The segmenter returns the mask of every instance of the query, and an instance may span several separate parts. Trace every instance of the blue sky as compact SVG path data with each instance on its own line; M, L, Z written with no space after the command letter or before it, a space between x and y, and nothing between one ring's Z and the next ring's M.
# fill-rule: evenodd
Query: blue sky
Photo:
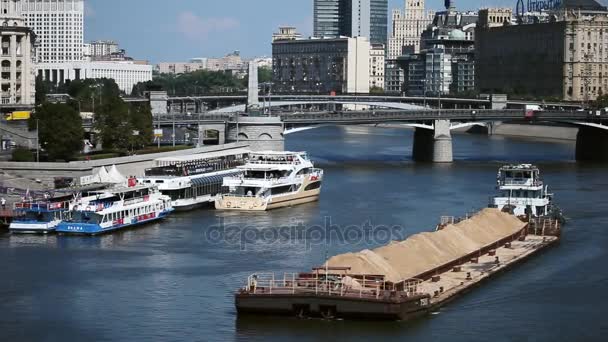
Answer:
M312 30L312 0L85 0L85 40L106 39L116 40L134 58L147 59L155 63L163 61L184 61L194 57L204 57L221 56L233 50L240 50L245 57L271 55L270 37L279 25L293 25L306 35L310 35ZM456 4L459 9L471 9L496 5L514 7L517 0L456 0ZM443 8L443 0L427 0L427 7L438 9ZM403 7L403 0L390 0L389 8Z

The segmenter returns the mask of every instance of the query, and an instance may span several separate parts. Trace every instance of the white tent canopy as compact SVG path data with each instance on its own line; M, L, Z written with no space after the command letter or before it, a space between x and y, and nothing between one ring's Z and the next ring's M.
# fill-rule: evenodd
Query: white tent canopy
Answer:
M127 182L127 178L120 173L117 168L116 165L112 165L108 174L113 181L112 183L119 184L125 183Z

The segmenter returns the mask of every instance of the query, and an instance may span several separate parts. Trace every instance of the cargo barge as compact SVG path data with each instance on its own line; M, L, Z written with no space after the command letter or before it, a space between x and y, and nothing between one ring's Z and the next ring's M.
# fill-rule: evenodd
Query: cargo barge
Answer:
M560 237L561 221L544 218L538 218L525 222L513 215L489 207L470 217L448 220L434 232L417 234L404 241L392 243L377 249L339 255L328 260L323 266L314 268L311 272L291 274L255 274L248 277L246 286L238 290L234 297L238 315L261 314L302 317L343 318L374 320L408 320L434 311L484 281L558 242Z

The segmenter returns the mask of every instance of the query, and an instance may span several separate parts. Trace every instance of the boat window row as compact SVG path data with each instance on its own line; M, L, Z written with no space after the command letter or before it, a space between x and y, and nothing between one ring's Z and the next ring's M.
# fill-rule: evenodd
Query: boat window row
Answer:
M148 205L136 208L125 210L110 213L106 214L103 218L102 223L109 222L114 222L114 221L128 217L132 217L149 214L155 212L155 210L160 210L162 205L159 202L155 205Z
M524 198L541 198L542 193L541 191L525 190L527 191L519 190L514 190L512 191L502 191L501 196L503 197Z
M519 179L529 179L533 178L534 172L530 171L505 171L505 178L508 179L514 179L512 178Z
M291 185L289 185L271 188L270 190L270 194L273 195L277 195L294 192L297 191L298 187L297 185L293 184Z
M164 165L146 170L145 175L149 177L152 176L172 176L177 177L221 171L235 168L245 164L246 160L246 156L228 156L222 158L175 163L168 165Z
M162 193L170 197L172 201L183 199L188 199L211 195L214 196L221 193L221 194L228 193L228 188L222 186L222 179L221 181L209 183L196 185L196 184L189 188L174 190L163 190Z
M321 182L313 182L315 183L308 184L305 189L305 191L315 190L320 188L321 186Z
M247 170L244 177L250 179L260 179L267 180L285 178L289 176L291 172L292 171L286 170L261 171L251 170Z

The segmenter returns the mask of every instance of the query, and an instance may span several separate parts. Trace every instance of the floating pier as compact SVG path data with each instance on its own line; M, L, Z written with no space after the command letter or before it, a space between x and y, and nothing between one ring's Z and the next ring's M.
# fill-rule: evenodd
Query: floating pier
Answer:
M485 209L469 218L444 222L436 232L417 234L404 241L392 243L377 249L339 255L332 258L324 265L307 273L287 274L254 274L249 277L246 285L235 294L235 304L239 314L252 314L286 315L303 317L345 318L396 320L407 320L433 311L486 280L554 244L560 240L560 221L544 220L524 222L512 215L493 209Z

